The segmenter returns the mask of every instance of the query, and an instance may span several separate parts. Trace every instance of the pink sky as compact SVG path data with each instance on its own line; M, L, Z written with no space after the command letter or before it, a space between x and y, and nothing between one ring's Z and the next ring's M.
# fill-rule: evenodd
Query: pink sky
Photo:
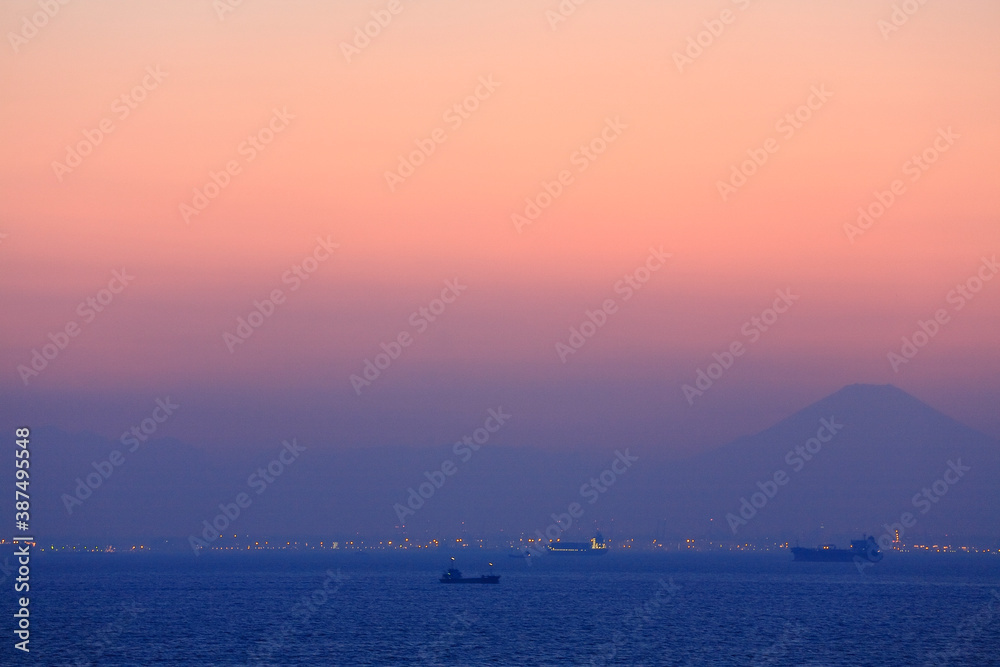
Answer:
M545 404L611 405L602 429L626 420L675 434L665 448L715 443L755 430L850 382L894 383L971 425L998 436L1000 280L991 281L959 311L946 295L999 250L1000 7L990 0L927 4L887 36L878 27L893 14L893 2L588 2L553 29L546 16L559 2L400 1L401 10L349 63L340 46L389 2L246 2L220 20L210 2L140 3L96 1L64 5L34 35L0 49L0 174L0 295L6 307L0 391L31 418L114 434L138 405L168 392L201 396L177 434L203 443L223 408L205 396L241 395L250 425L263 405L276 405L270 417L332 430L352 413L415 424L412 441L455 429L421 414L428 395L447 403L456 387L472 413L493 402L491 386L515 402L520 390ZM360 397L348 381L427 304L455 277L469 289ZM747 341L740 328L787 287L802 296L693 407L680 389L734 341ZM16 369L78 315L77 305L100 290L122 266L136 279L26 386ZM222 335L274 288L285 288L287 301L252 337L230 354ZM562 364L554 346L608 297L621 307L586 345ZM894 373L886 356L940 307L951 319L911 362ZM300 289L291 292L281 275L312 252L320 235L341 246ZM510 219L565 169L573 180L538 219L519 233ZM873 226L851 242L844 228L897 178L906 189ZM645 261L650 245L673 257L626 303L613 285ZM440 127L446 139L392 192L384 174ZM232 160L240 170L202 212L185 222L179 209ZM724 202L717 183L770 140L777 150ZM52 165L103 121L114 127L71 172L57 176ZM570 417L532 405L522 438L541 445ZM725 10L732 21L680 72L674 56ZM600 136L610 118L625 126L602 154L580 170L579 147ZM40 11L35 2L4 2L0 18L5 33L21 33L24 19ZM276 109L293 116L252 159L243 142L271 122ZM949 128L956 137L924 172L906 166ZM780 122L817 90L830 91L794 132ZM460 124L445 112L478 90L483 98ZM149 88L126 116L119 101L145 79ZM84 413L67 407L76 400L94 407ZM405 428L385 438L408 440Z

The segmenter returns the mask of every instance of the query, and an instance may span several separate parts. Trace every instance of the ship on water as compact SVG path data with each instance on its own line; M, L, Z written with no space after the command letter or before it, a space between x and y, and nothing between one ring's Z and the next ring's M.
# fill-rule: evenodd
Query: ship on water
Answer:
M595 537L591 538L590 542L569 542L557 541L547 545L548 552L554 554L578 554L597 555L607 553L608 546L600 532Z
M491 570L490 575L482 575L478 577L462 577L462 573L457 568L453 567L448 568L439 580L441 583L486 584L498 584L501 575L494 575L492 572L493 563L489 563ZM453 556L452 561L455 560Z
M850 548L846 549L839 549L833 544L823 544L816 548L790 547L794 561L819 562L853 562L860 560L871 562L879 562L883 557L875 540L871 535L859 540L852 540Z

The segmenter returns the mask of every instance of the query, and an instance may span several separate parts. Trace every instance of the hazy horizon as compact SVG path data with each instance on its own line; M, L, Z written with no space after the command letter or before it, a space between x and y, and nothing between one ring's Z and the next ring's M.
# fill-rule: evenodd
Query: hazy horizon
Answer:
M853 384L800 409L760 432L748 433L720 447L686 457L663 457L661 450L626 441L609 441L595 448L554 449L523 442L509 431L516 419L501 406L488 409L460 435L445 443L344 448L293 437L250 449L240 458L173 439L144 436L141 427L117 440L40 428L35 434L48 444L35 463L47 471L35 519L57 543L123 542L170 538L175 547L194 536L196 544L209 521L230 528L223 544L247 544L269 539L342 541L384 539L424 544L427 540L461 536L497 547L546 534L550 539L587 539L599 530L614 541L653 538L668 544L696 537L699 547L750 540L762 546L775 541L825 540L883 533L907 511L920 519L904 531L904 545L927 540L981 548L997 546L998 497L992 481L1000 472L1000 441L969 428L893 385Z

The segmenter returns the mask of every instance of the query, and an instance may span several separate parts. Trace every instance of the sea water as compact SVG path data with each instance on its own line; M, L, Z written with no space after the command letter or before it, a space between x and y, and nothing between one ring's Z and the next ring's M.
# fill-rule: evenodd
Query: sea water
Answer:
M340 551L150 555L118 554L38 554L31 575L31 663L49 665L781 665L1000 665L1000 557L981 554L899 554L868 568L852 564L794 563L787 553L544 555L525 560L469 548L430 552L354 553ZM437 579L453 557L465 577L493 572L502 576L498 585L443 585ZM8 630L5 665L21 657Z

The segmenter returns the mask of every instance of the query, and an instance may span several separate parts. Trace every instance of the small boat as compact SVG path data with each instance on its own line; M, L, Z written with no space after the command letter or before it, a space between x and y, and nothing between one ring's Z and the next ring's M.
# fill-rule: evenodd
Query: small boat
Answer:
M509 554L508 553L508 557L512 558L521 559L526 559L532 557L530 550L526 549L523 553Z
M461 571L454 567L449 568L438 580L442 583L466 583L489 584L498 584L501 575L492 575L492 563L490 563L491 571L491 575L482 575L478 577L462 577Z

